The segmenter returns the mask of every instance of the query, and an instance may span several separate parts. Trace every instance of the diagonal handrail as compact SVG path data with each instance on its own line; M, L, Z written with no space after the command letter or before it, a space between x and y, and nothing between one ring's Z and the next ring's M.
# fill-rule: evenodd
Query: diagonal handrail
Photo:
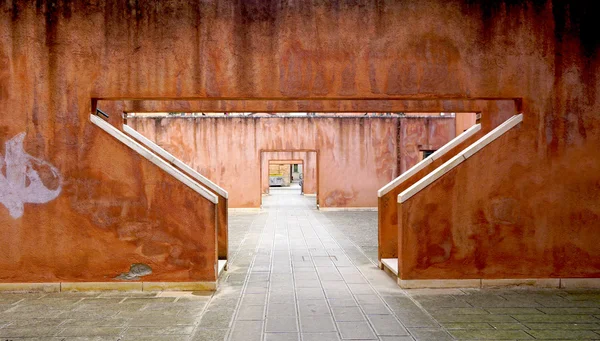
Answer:
M128 125L124 124L123 129L125 132L154 152L169 162L190 175L202 184L211 189L216 193L227 199L228 199L228 192L192 168L158 145Z
M384 186L378 191L378 197L381 197L388 193L427 166L443 156L452 149L481 130L481 124L476 124L465 131L447 143L429 156L418 163Z
M423 189L460 164L465 161L487 145L501 136L520 123L523 119L523 113L513 116L488 133L466 148L437 168L416 182L398 195L398 203L402 203L410 198Z
M148 160L189 187L214 204L218 204L218 197L210 191L201 185L196 181L177 169L173 166L155 154L150 150L140 144L116 128L114 126L95 115L90 115L91 122Z

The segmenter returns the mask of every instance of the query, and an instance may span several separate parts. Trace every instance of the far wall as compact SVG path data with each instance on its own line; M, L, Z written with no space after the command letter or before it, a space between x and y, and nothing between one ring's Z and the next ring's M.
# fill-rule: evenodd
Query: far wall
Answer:
M318 150L318 202L321 207L377 207L377 190L420 160L422 147L437 149L455 136L455 120L451 117L316 117L187 117L128 118L129 125L170 152L229 192L229 207L261 207L260 150Z

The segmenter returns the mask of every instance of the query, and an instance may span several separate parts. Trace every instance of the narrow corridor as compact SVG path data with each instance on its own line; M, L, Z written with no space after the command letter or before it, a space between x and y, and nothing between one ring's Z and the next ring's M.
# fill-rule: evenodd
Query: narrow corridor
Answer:
M249 226L241 240L221 292L214 298L199 327L214 327L215 317L210 317L213 311L225 312L232 309L233 321L228 340L336 340L340 339L385 340L413 340L407 328L426 327L428 333L434 333L440 336L445 333L434 320L399 289L393 280L377 268L373 262L322 213L316 209L315 199L279 189L263 199L263 212L256 214L240 214L230 216L230 224L233 230L242 223ZM241 294L241 298L233 308L234 299L226 298ZM217 304L224 301L232 304Z

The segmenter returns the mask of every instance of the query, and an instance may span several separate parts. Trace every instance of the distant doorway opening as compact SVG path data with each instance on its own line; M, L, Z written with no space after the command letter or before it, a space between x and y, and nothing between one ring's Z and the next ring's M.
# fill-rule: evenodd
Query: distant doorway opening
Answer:
M317 197L318 189L318 166L317 162L318 154L316 150L260 150L260 167L261 199L263 195L284 194L290 194Z
M303 175L302 171L303 167L303 160L269 160L268 173L269 176L268 181L268 194L275 192L284 192L287 194L303 194L301 178Z

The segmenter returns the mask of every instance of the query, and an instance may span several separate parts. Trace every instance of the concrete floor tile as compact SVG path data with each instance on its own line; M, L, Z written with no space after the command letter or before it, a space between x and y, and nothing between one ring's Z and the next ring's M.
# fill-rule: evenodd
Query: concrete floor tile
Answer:
M252 305L260 305L265 304L266 300L266 295L264 294L246 294L242 297L241 304Z
M308 300L323 299L325 298L323 289L321 288L297 288L296 291L296 295L299 301L300 300Z
M358 306L358 304L353 298L347 299L349 298L341 298L339 299L335 298L331 298L333 299L328 299L328 301L331 307L354 307Z
M266 334L265 332L265 341L298 341L300 337L300 333L271 333L267 332Z
M553 315L541 314L539 315L512 315L513 318L520 322L525 323L531 323L535 322L542 323L597 323L599 320L593 316L589 315Z
M537 339L552 339L575 340L596 340L600 339L600 334L594 332L589 330L559 330L556 329L552 330L531 330L526 332L531 335Z
M328 315L316 315L312 316L302 316L300 320L300 327L302 333L314 333L335 332L337 331L335 326L333 320L332 316Z
M349 322L358 321L356 322L366 321L366 318L359 307L332 307L333 316L336 322Z
M475 340L533 340L534 338L529 334L521 330L451 330L450 332L454 337L458 339Z
M547 330L549 331L558 329L565 330L592 330L597 332L600 331L600 322L598 323L525 323L523 329L542 330Z
M450 322L448 323L442 323L443 327L449 330L454 329L475 329L479 330L484 329L521 329L519 328L497 328L493 327L490 323L478 323L474 322L470 323L470 322L465 323L457 322ZM515 323L512 324L520 325L521 324Z
M136 336L159 335L191 335L194 329L194 326L172 326L168 327L131 327L126 329L123 335L128 336Z
M337 325L340 332L341 338L344 340L376 340L378 339L367 322L337 322Z
M321 288L321 282L318 280L307 280L301 279L303 280L296 280L295 283L295 287L298 288Z
M339 336L337 332L330 332L328 333L303 333L301 334L302 338L303 341L335 341L340 340Z
M82 336L86 337L93 336L104 336L119 335L123 333L126 329L119 327L67 327L55 335L60 336Z
M301 316L324 315L329 315L331 314L329 306L325 300L307 300L303 301L298 301L298 308Z
M416 328L409 328L409 332L416 341L454 341L455 339L447 332L441 329ZM476 337L474 340L478 340Z
M296 309L296 305L293 303L270 303L267 307L267 317L272 316L296 316L297 314Z
M228 328L235 312L235 310L230 308L231 309L210 309L206 311L200 320L199 325L201 327L215 329L223 329Z
M372 294L357 294L359 295L354 295L358 303L362 305L365 304L380 304L383 302L382 301L379 297L379 296Z
M294 332L298 332L298 327L297 318L294 316L275 316L269 317L266 321L266 326L265 331L271 333Z
M360 306L363 310L365 314L369 315L373 315L378 314L385 315L390 314L390 310L383 304L361 304Z
M236 320L265 320L265 305L241 305L236 316Z
M363 284L365 283L361 284L348 284L349 289L353 294L357 295L370 294L374 294L374 292L372 288L369 284Z
M263 325L263 321L236 321L231 332L230 341L261 341L263 336L262 333Z
M53 327L37 327L33 328L29 327L23 327L11 328L11 326L0 329L0 339L26 338L34 337L47 336L53 336L58 334L61 329Z
M367 316L377 335L392 336L402 336L409 335L407 331L399 322L393 315L371 315Z
M175 335L177 336L169 335L155 335L151 336L124 336L118 339L120 341L173 341L175 336L177 341L185 341L190 340L190 337L186 335ZM88 338L78 340L78 338L65 338L60 341L92 341L92 340L96 341L96 339L86 339ZM108 339L107 337L106 341L114 341L114 338Z
M296 298L293 292L292 293L286 294L271 294L269 297L268 304L283 303L287 303L294 302Z
M535 308L498 308L488 307L484 309L491 314L515 315L536 314L543 314L545 313ZM465 309L469 309L467 308L462 308Z
M196 328L194 335L190 339L190 341L225 341L227 334L229 330L227 329L214 329Z

